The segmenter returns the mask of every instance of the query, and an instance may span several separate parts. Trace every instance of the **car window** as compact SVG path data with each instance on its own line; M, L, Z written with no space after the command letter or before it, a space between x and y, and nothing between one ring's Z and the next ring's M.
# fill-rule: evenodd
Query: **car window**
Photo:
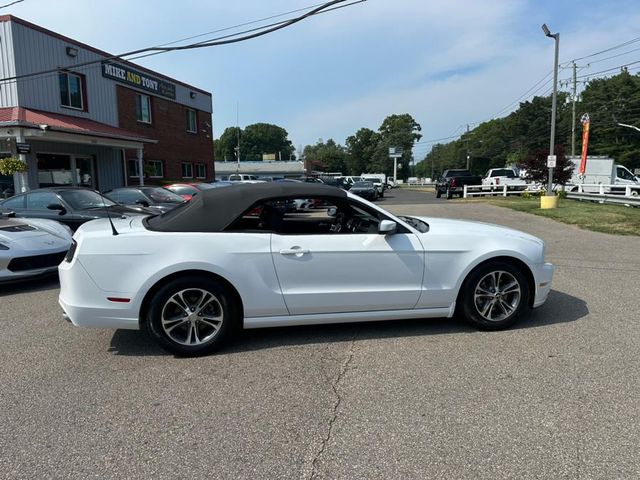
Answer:
M9 199L5 201L1 205L3 209L8 209L19 208L17 209L25 208L25 205L26 195L19 195L21 196L14 197Z
M629 180L633 180L633 175L627 170L623 168L619 167L617 167L617 177L622 179Z
M198 194L199 192L196 188L189 186L171 186L167 187L164 187L175 193L179 195L193 195L191 196Z
M185 200L183 198L167 189L163 188L144 189L143 192L155 202L164 203L181 203Z
M74 210L86 210L102 208L109 206L115 205L114 202L94 191L86 189L75 189L69 190L60 191L60 195Z
M244 231L276 233L283 235L370 234L377 234L380 220L387 218L381 213L355 201L330 199L319 197L313 198L293 198L269 200L256 204L248 210L229 227L227 231ZM404 233L410 232L399 224L398 231Z
M26 208L31 209L46 210L48 205L55 203L60 203L58 197L52 192L34 192L26 195L27 199L27 204Z
M142 193L137 190L130 189L132 190L120 190L109 193L108 197L117 202L127 204L134 204L138 201L148 201Z

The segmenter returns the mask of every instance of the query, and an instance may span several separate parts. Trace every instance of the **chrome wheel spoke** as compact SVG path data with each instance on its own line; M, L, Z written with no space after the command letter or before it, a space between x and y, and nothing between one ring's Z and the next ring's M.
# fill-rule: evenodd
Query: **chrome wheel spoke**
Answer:
M518 282L514 280L514 281L510 283L501 289L501 293L504 294L502 295L514 292L519 292L520 288Z

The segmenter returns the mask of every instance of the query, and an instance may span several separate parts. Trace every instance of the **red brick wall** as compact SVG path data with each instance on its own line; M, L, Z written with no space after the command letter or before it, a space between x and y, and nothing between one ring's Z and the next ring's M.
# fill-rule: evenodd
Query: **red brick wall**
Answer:
M195 163L202 163L206 165L206 181L213 181L214 175L212 124L211 114L200 110L196 110L197 122L197 133L188 133L186 115L187 107L169 100L150 95L152 124L138 122L136 116L136 101L135 96L138 92L122 86L118 85L117 92L119 127L139 134L143 137L158 140L158 144L144 144L144 160L159 160L163 162L164 174L165 179L178 180L182 178L181 162L193 162L193 173L195 178L196 172ZM135 159L137 153L133 150L126 150L127 159ZM149 183L161 183L162 179L144 179Z

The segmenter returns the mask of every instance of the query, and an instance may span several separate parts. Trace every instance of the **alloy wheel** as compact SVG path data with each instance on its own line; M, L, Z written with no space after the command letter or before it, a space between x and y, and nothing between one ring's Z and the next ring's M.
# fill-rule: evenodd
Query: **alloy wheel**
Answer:
M493 271L481 278L474 290L474 304L477 311L483 318L491 322L498 322L506 319L512 315L518 308L521 302L522 294L520 283L515 276L508 272L504 271Z
M166 335L173 341L182 345L191 346L197 346L209 342L219 331L224 321L224 315L222 305L215 295L203 289L197 288L192 288L179 291L171 296L164 304L161 315L161 325Z

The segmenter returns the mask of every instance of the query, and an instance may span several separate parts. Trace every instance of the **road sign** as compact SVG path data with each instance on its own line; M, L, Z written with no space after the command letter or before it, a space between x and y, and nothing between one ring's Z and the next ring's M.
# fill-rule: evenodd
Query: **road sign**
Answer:
M403 151L402 147L390 147L389 150L389 157L392 158L398 158L402 157Z
M554 168L556 167L557 157L556 155L548 155L547 160L547 167L550 168Z

